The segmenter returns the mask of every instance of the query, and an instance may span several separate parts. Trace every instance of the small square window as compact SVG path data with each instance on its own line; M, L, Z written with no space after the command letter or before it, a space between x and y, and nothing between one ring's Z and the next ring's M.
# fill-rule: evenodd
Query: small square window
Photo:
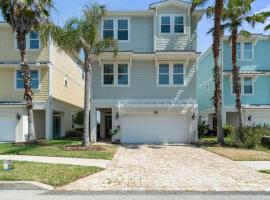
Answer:
M29 43L30 49L39 49L40 45L39 46L40 41L39 40L38 33L36 32L32 32L34 31L30 32L29 39Z
M32 89L38 89L39 87L39 71L37 70L31 70L31 75L30 73L31 79L31 85ZM17 69L16 74L16 88L19 89L24 89L24 83L22 75L19 69L18 71Z

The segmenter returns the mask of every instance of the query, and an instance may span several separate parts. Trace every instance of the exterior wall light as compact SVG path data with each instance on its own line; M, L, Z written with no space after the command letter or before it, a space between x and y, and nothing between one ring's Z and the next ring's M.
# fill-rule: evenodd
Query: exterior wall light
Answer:
M158 111L154 111L154 114L157 115L158 115L159 112Z
M18 112L16 115L17 120L20 120L21 118L20 114Z
M116 120L120 119L119 118L119 113L117 111L115 118L116 116Z
M252 116L250 114L248 117L248 121L252 121Z

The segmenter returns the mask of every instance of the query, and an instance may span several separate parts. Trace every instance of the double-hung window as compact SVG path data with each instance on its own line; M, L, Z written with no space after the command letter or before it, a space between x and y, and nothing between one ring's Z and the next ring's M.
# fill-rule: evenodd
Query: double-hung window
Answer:
M129 40L128 33L128 20L126 19L119 19L118 22L118 28L117 32L118 30L117 36L118 34L118 40L121 41L125 41Z
M158 85L161 86L179 86L184 85L184 81L185 77L184 72L184 65L182 64L176 63L172 63L168 64L164 63L163 64L159 64L158 71Z
M244 43L243 52L243 59L246 60L251 60L253 57L253 46L251 42L246 42Z
M114 20L110 19L106 20L104 20L103 23L103 37L104 39L111 38L113 39L114 37Z
M129 41L129 20L127 19L104 19L103 22L103 39L110 38L120 41Z
M184 33L185 26L184 19L185 21L184 16L178 15L168 15L164 16L161 16L160 21L160 32L165 34L168 33Z
M171 31L171 22L170 24L171 19L170 16L162 16L161 19L161 33L170 33Z
M35 50L39 50L40 48L40 43L39 34L37 32L33 31L30 32L30 33L26 35L25 44L26 49ZM16 47L18 51L19 47L19 46L17 42L17 38L16 41Z
M236 47L237 59L239 60L252 60L253 58L253 43L251 42L240 42L236 44L238 45Z
M243 79L244 85L243 83L244 87L244 89L243 87L244 91L244 94L253 94L253 78L251 77L244 77L244 81Z
M113 85L114 83L114 65L112 64L104 64L103 69L103 84L106 85Z
M32 89L39 89L39 82L40 84L39 77L39 70L32 70L30 71L31 81L31 85ZM20 70L16 70L16 89L24 89L24 83L22 75Z
M110 64L104 64L103 67L103 86L128 86L129 84L129 68L128 64L122 63L112 63Z
M175 21L174 26L174 33L184 33L184 17L182 16L175 16L174 21Z

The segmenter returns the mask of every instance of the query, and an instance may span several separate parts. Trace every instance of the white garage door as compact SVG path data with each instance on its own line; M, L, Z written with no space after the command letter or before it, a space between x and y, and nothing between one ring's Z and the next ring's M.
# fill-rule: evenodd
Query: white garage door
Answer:
M128 115L122 117L122 123L121 142L124 143L139 143L137 144L144 143L189 143L190 139L188 130L187 117L185 116L136 116Z
M9 116L4 114L6 113L0 113L0 141L15 141L16 122L16 119L13 119L17 116Z

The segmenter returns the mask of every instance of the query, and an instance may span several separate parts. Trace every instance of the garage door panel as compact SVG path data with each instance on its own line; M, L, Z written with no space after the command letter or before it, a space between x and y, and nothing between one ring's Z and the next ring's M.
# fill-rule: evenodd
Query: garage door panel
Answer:
M122 142L125 143L180 143L180 142L184 143L188 143L189 139L187 127L187 120L186 116L123 116L122 121Z
M10 116L5 116L5 114L0 114L1 115L0 118L0 141L15 141L16 122L16 119L14 119Z

